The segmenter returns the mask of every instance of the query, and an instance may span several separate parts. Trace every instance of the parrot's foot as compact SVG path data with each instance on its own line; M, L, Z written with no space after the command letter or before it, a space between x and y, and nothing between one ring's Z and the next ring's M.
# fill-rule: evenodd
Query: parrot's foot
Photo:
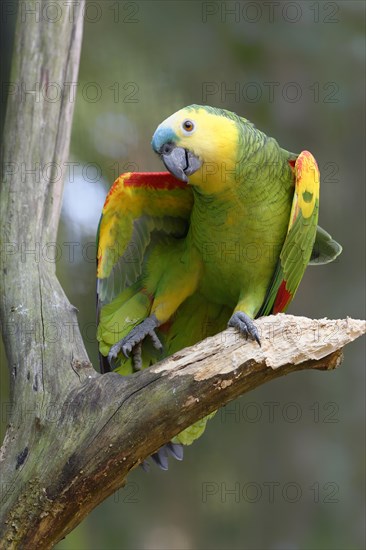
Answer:
M257 342L261 347L261 343L260 341L258 332L251 318L243 312L239 311L233 314L228 323L228 327L233 327L238 329L241 334L247 338L249 337Z
M151 455L151 457L156 464L163 470L168 470L168 454L171 454L175 459L180 461L183 460L183 446L180 444L169 442L169 443L160 448L157 452ZM150 468L150 464L146 460L141 463L141 467L147 472Z
M114 360L121 351L126 358L129 358L129 354L131 353L133 367L135 371L141 370L142 366L142 356L141 358L142 344L143 340L148 336L151 338L153 346L158 350L161 351L163 347L154 330L160 325L155 315L152 315L147 318L141 323L132 329L127 336L112 346L108 355L108 360L111 365L113 365Z

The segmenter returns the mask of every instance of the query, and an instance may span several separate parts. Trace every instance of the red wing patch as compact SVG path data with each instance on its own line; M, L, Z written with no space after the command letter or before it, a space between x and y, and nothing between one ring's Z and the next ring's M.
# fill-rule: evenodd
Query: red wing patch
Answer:
M293 169L295 169L296 160L289 160L288 163L291 167Z
M286 288L286 282L287 281L283 280L279 288L275 301L273 308L273 313L276 314L282 312L287 306L291 300L292 299L292 295Z
M172 175L168 172L132 172L124 181L124 186L129 187L131 186L136 187L150 187L158 189L165 189L170 190L176 188L186 188L187 184L179 180Z
M146 188L170 190L178 188L184 189L187 188L187 184L179 180L168 172L132 172L130 173L123 173L117 178L111 187L106 197L103 210L105 210L111 198L116 192L121 191L125 188L130 187L139 188Z

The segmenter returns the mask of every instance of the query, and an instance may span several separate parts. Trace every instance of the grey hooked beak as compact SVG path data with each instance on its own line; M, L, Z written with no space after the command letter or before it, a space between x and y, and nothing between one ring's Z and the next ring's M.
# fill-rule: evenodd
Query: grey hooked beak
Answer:
M165 166L170 173L180 180L187 183L188 181L188 177L198 170L201 167L202 163L198 158L189 151L181 147L177 147L172 143L167 143L163 145L160 154Z

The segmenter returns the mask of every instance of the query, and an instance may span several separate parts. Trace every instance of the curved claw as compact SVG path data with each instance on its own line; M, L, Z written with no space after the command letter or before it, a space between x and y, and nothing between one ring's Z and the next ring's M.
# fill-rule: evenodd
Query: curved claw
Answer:
M151 455L151 457L154 461L161 469L165 471L168 470L168 456L166 451L165 446L162 446L158 451Z
M123 345L121 349L123 354L127 360L130 356L129 354L132 350L132 347L128 345Z
M184 456L183 445L179 443L177 443L169 442L166 446L167 449L170 454L177 460L182 461Z
M122 350L123 355L128 359L132 352L132 359L134 370L140 370L142 366L141 351L141 345L144 339L148 336L151 338L153 346L160 351L164 348L154 330L160 325L155 315L151 315L138 325L131 330L130 333L121 340L112 346L108 355L108 360L111 366L112 366L113 361Z
M170 455L174 457L175 459L180 461L183 460L183 444L170 442L161 447L160 449L151 455L151 457L156 464L163 470L168 470L168 456ZM149 462L145 459L140 465L146 473L149 471L150 466Z
M228 323L228 327L233 327L238 329L240 333L244 335L247 339L249 335L249 337L257 342L260 347L261 344L258 332L252 320L248 315L241 311L238 311L233 314Z

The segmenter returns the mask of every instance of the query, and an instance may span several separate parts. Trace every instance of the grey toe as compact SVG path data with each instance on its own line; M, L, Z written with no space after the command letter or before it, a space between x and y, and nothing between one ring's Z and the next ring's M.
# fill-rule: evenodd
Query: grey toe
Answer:
M257 342L261 347L261 344L259 336L258 331L252 319L248 315L241 311L238 311L233 314L228 323L228 326L236 328L247 338L249 337Z

